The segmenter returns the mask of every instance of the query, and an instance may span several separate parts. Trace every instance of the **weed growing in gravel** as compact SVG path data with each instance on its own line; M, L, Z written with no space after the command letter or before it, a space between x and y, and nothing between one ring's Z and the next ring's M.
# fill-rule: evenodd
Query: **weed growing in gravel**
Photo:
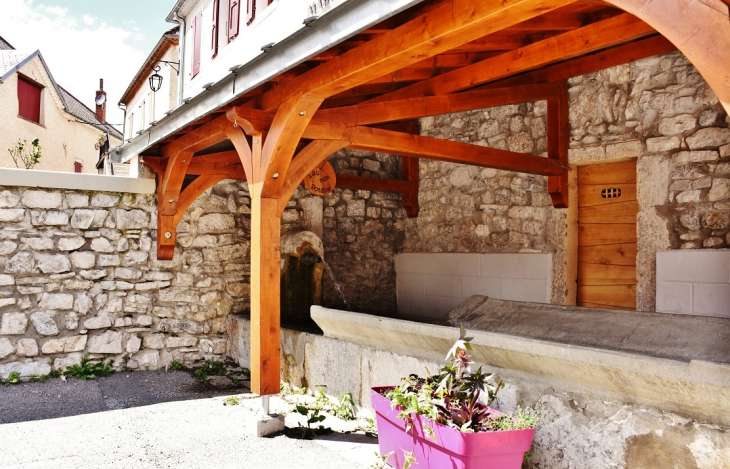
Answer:
M319 414L319 409L309 409L303 405L296 405L296 411L307 418L307 426L305 427L299 423L300 437L302 439L313 439L317 437L319 431L319 434L325 434L332 433L332 429L320 425L314 429L311 425L321 422L327 417Z
M75 364L67 367L64 373L65 376L69 376L84 380L92 380L98 377L105 377L111 375L114 371L111 366L110 360L105 363L102 362L94 363L89 362L89 354L85 354L81 360L81 364Z
M3 385L8 386L12 384L18 384L20 381L20 375L21 374L16 371L14 371L9 373L8 378L4 381Z
M226 375L226 369L223 363L214 359L210 359L204 362L202 367L195 370L193 374L201 380L206 380L208 376L221 376Z
M183 364L176 360L173 360L171 364L171 367L173 371L179 371L183 369Z
M241 400L238 396L233 396L226 398L224 401L224 405L230 405L232 406L239 405Z

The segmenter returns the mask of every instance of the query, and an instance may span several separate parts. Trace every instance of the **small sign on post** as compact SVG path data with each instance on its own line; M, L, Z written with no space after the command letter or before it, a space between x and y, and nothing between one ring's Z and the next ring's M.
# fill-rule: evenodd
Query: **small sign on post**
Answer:
M307 190L314 195L323 196L332 192L336 184L336 176L333 166L326 160L311 171L304 179L304 184Z

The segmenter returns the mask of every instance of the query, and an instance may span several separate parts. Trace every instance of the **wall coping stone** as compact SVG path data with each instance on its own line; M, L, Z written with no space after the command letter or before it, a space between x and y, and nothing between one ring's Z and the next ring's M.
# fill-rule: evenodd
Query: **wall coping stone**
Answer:
M154 179L141 179L92 174L5 168L0 168L0 186L11 187L31 187L93 191L150 194L156 193L156 183Z
M646 404L686 415L699 415L713 423L727 425L730 421L730 365L702 360L681 361L611 350L566 344L485 331L470 329L468 334L474 337L472 354L475 362L534 375L593 390L597 394L617 397L624 402ZM458 337L458 328L363 314L312 306L310 315L327 337L438 363L443 361L444 354Z

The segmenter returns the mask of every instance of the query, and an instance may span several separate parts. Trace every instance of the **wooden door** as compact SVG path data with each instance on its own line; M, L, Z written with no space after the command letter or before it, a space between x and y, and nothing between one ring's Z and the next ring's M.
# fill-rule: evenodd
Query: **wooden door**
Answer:
M636 310L636 254L637 250L636 223L638 208L636 197L636 161L629 162L582 166L578 168L578 289L577 304L581 306L631 310Z

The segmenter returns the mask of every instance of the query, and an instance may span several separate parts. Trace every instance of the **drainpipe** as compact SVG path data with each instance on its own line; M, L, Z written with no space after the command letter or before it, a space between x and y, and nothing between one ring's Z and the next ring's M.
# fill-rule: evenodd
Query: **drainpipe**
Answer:
M126 104L124 103L118 103L118 108L123 111L123 126L122 135L123 135L121 144L122 146L125 142L126 136Z
M176 9L173 13L173 18L179 25L179 71L180 69L178 88L178 106L182 105L183 97L184 83L185 47L185 38L186 24L184 18L179 16Z

